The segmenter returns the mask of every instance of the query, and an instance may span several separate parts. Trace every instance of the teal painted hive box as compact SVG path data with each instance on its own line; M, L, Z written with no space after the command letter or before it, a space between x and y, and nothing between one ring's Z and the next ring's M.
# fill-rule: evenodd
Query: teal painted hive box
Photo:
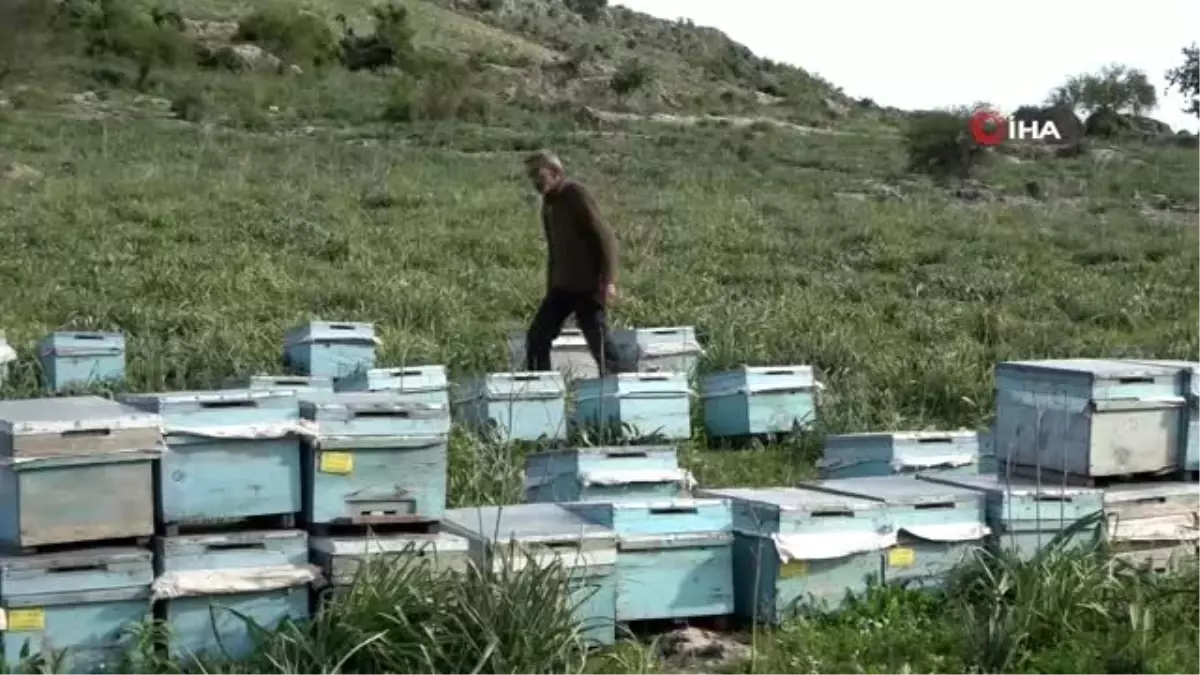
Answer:
M96 396L0 401L0 543L15 548L24 548L149 536L155 532L154 462L162 453L161 417Z
M10 668L18 665L23 647L31 657L40 653L53 664L55 655L62 655L61 672L76 673L106 672L116 666L128 645L126 631L151 618L150 586L154 576L150 551L136 548L95 548L88 550L0 558L0 603L3 607L2 633L5 660Z
M379 392L384 391L403 396L406 401L439 406L449 408L448 380L445 367L440 365L427 365L361 370L337 382L337 389L341 392Z
M896 545L888 549L882 557L883 582L938 586L950 570L977 549L985 546L991 530L987 524L985 496L976 490L950 484L919 481L913 476L885 476L826 480L802 483L802 487L829 492L855 498L873 500L882 503L887 524L897 535Z
M306 533L299 530L259 531L156 538L156 557L161 571L152 588L158 605L157 614L169 627L169 652L174 657L198 658L226 654L231 658L245 657L254 649L253 635L242 616L269 630L287 619L299 620L309 617L309 585L320 579L317 568L308 564L309 553Z
M816 419L818 384L811 366L782 366L760 367L744 366L738 369L714 374L704 379L703 393L705 426L709 437L735 437L752 435L781 434L809 428Z
M1100 515L1103 508L1103 491L1095 488L1066 486L1046 483L1039 485L1032 480L998 475L964 476L932 476L918 475L919 480L941 483L976 490L985 495L987 518L992 534L989 538L989 546L996 550L1009 550L1024 559L1031 559L1061 533L1065 547L1087 546L1098 541L1101 533ZM1072 526L1084 519L1094 519L1094 525L1069 531Z
M918 471L955 474L976 475L981 472L978 432L964 431L910 431L859 433L830 436L826 438L823 457L818 466L820 477L824 479L887 476L895 474L913 474Z
M580 429L599 429L606 434L638 439L643 438L686 439L691 437L691 391L684 373L625 373L606 377L575 381L572 385L575 405L573 424Z
M305 520L310 524L359 524L437 521L446 508L447 456L450 419L446 408L407 401L403 395L392 392L340 393L301 404L301 415L311 423L314 435L306 448Z
M359 370L374 368L376 361L376 350L379 343L373 323L310 321L294 328L285 334L283 360L286 370L293 374L325 377L337 379L348 376Z
M313 563L319 566L332 585L344 587L354 583L361 570L364 575L364 583L370 583L370 569L371 565L430 564L440 569L459 571L464 570L470 560L469 542L465 537L446 532L431 534L395 534L352 537L311 537L310 542Z
M299 422L299 403L295 389L242 389L123 395L121 401L162 416L167 447L159 466L158 496L161 522L167 526L237 520L251 517L293 515L301 511L301 473L300 438L308 433Z
M551 369L560 373L568 381L598 377L598 368L581 330L577 329L563 328L558 337L553 340L550 353ZM510 367L513 371L522 372L526 366L526 334L522 332L510 335L509 339Z
M700 495L729 499L733 504L735 613L741 617L778 625L794 614L798 607L809 605L835 607L841 604L848 593L864 593L870 580L881 577L880 554L895 545L898 535L889 527L883 505L877 501L797 488L733 488L698 491Z
M4 331L0 331L0 385L2 385L8 380L10 373L10 369L17 359L17 353L7 341Z
M530 503L545 502L595 501L623 499L665 499L689 496L692 482L690 473L679 468L676 449L670 446L607 446L603 447L584 447L535 453L525 456L525 500Z
M1018 472L1023 467L1087 477L1099 477L1157 472L1179 468L1182 435L1185 429L1185 402L1178 389L1179 376L1177 369L1114 360L1070 359L1000 363L996 365L996 441L999 461L1013 465Z
M623 367L642 372L679 372L690 378L696 374L699 361L704 352L692 326L631 329L620 329L613 331L613 342Z
M46 389L56 391L107 382L112 383L123 382L125 378L126 356L125 338L123 334L85 331L58 331L44 338L37 344L37 355L43 374L43 382Z
M513 373L495 373L469 380L461 386L455 396L455 415L460 422L478 434L493 435L500 441L537 441L554 442L566 440L566 385L562 375L556 372L517 372Z
M1177 389L1186 400L1186 410L1183 434L1181 467L1187 471L1200 471L1200 362L1168 360L1146 360L1137 362L1157 366L1175 369L1177 373Z
M732 545L732 513L729 501L724 499L667 499L609 502L578 502L565 505L568 509L615 531L617 536L617 594L616 617L621 621L656 619L679 619L732 614L734 607Z
M1197 545L1200 540L1200 490L1194 482L1170 482L1115 485L1104 489L1105 539L1117 555L1136 564L1146 566L1157 571L1164 571L1171 568L1183 558L1197 555Z
M615 642L617 587L615 571L617 557L615 533L611 529L589 521L556 504L520 504L511 506L466 508L447 511L445 522L448 529L467 538L470 543L471 561L480 569L501 573L504 569L518 570L527 565L545 566L555 561L562 565L568 577L568 600L587 640L604 646ZM547 589L547 601L553 600L553 589Z
M42 385L53 392L102 383L119 383L125 381L125 335L118 333L98 333L86 330L62 330L48 335L37 343L37 361L42 367Z
M331 393L335 390L332 378L326 377L298 375L268 375L261 374L242 377L228 378L222 386L226 389L277 390L282 389L294 389L298 395L321 392Z

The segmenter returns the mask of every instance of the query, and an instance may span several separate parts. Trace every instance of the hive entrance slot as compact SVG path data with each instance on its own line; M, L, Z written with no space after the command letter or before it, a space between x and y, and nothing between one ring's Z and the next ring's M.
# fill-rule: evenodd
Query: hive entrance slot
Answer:
M267 546L263 543L245 542L223 542L219 543L213 543L206 546L206 550L215 551L255 550L265 550Z
M933 503L928 503L916 504L914 508L917 510L928 510L947 509L951 509L955 507L954 502L937 502Z
M200 407L207 409L222 409L245 408L254 408L258 406L257 401L247 400L242 401L205 401L200 403Z
M611 451L605 453L605 457L617 459L622 458L644 458L648 457L648 453L644 451Z
M99 563L86 564L67 565L52 567L47 570L51 574L70 573L92 571L98 571L106 569L106 565Z
M65 438L94 437L100 437L112 435L112 430L107 428L101 428L99 429L73 429L62 432L61 436Z
M281 379L276 379L275 382L276 384L285 386L292 385L306 385L309 383L303 379L290 379L285 378Z
M355 412L355 417L362 418L407 418L411 416L410 411L404 410L367 410L365 411L359 411Z
M356 328L352 325L348 324L331 324L329 329L336 330L353 330Z
M102 335L92 334L86 334L81 333L77 334L73 334L73 338L77 340L91 340L96 341L104 339Z
M792 370L782 369L780 370L770 370L766 371L765 375L792 375L796 372Z
M920 444L930 444L945 443L951 440L948 436L939 436L935 437L923 437L916 440Z
M1128 376L1118 378L1118 383L1123 384L1150 384L1154 382L1153 378L1145 376Z
M852 511L844 510L819 510L811 512L812 518L832 518L853 517L854 513Z
M1057 503L1070 502L1072 498L1059 495L1053 495L1039 494L1034 497L1034 501L1036 502Z
M671 506L669 507L651 507L648 512L652 515L673 515L694 514L698 512L697 507L675 506Z
M414 377L422 375L422 372L420 370L412 369L400 369L391 371L391 375L394 377Z

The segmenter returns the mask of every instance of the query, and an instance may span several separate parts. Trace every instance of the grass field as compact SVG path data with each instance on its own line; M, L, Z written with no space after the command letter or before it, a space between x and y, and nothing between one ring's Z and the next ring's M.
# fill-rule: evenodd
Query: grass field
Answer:
M144 391L216 387L229 375L277 371L283 331L308 318L373 321L381 334L383 364L444 363L456 377L507 367L506 335L524 328L542 292L544 243L520 160L535 147L559 151L572 174L593 189L622 243L621 296L611 315L618 326L695 325L708 351L703 371L739 364L814 364L827 384L821 431L982 428L992 411L991 368L1002 359L1092 356L1196 359L1200 339L1197 151L1136 144L1118 146L1106 159L993 159L982 178L995 201L967 200L908 172L904 149L895 133L837 135L710 123L683 126L641 121L593 128L564 113L496 107L481 121L381 122L399 93L379 77L316 69L294 78L217 74L188 69L159 71L149 92L96 84L97 64L65 58L47 61L0 88L0 165L25 164L41 177L0 179L0 328L24 356L6 395L34 395L33 342L55 328L121 329L128 334L130 387ZM1053 556L1026 565L1005 559L963 575L961 592L946 597L880 590L839 615L818 615L757 636L753 655L700 668L769 672L1196 672L1199 633L1195 570L1155 579L1096 556ZM423 578L429 595L409 591L419 570L382 570L373 584L315 626L278 632L253 662L220 666L223 672L645 672L684 667L633 643L588 658L574 648L563 616L531 611L554 579L514 579L504 585ZM740 453L711 449L697 436L682 455L703 486L783 485L811 475L818 447L813 439ZM452 444L451 502L455 506L520 502L521 457L457 434ZM455 36L501 32L423 4L417 18ZM173 119L163 109L193 91L203 91L210 111L200 124ZM170 664L141 660L128 665L137 672L160 672ZM417 618L437 624L423 634Z

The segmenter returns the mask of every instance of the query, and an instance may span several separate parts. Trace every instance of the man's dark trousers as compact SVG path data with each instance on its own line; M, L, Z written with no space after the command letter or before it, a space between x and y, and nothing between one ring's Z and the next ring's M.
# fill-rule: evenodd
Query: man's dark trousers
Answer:
M560 335L562 324L573 313L602 375L620 373L620 367L613 343L606 324L606 308L591 291L583 293L551 288L541 302L527 334L526 368L531 371L551 371L550 359L552 343Z

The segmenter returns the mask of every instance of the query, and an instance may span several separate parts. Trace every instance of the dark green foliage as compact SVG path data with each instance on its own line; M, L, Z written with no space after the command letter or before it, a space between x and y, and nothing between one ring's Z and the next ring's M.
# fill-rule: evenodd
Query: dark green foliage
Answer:
M608 0L564 0L567 7L587 21L592 22L598 21L603 15L608 4Z
M1152 109L1158 101L1155 88L1143 71L1120 64L1112 64L1101 69L1098 73L1073 76L1053 91L1049 98L1050 105L1092 112L1106 110L1131 113L1137 115L1146 110Z
M650 80L652 76L652 71L649 65L639 60L632 59L623 63L612 77L610 81L610 86L614 93L623 98L645 86Z
M238 22L236 40L253 43L279 57L291 62L318 66L336 62L340 55L339 44L329 23L321 16L284 2L272 2L259 7Z
M1188 105L1181 110L1200 117L1200 48L1194 43L1189 47L1182 48L1184 62L1178 67L1167 71L1166 76L1169 86L1175 88L1184 96L1190 98Z
M970 137L967 117L953 112L934 111L916 114L910 122L904 136L911 170L930 174L939 178L969 178L983 155L984 150Z

